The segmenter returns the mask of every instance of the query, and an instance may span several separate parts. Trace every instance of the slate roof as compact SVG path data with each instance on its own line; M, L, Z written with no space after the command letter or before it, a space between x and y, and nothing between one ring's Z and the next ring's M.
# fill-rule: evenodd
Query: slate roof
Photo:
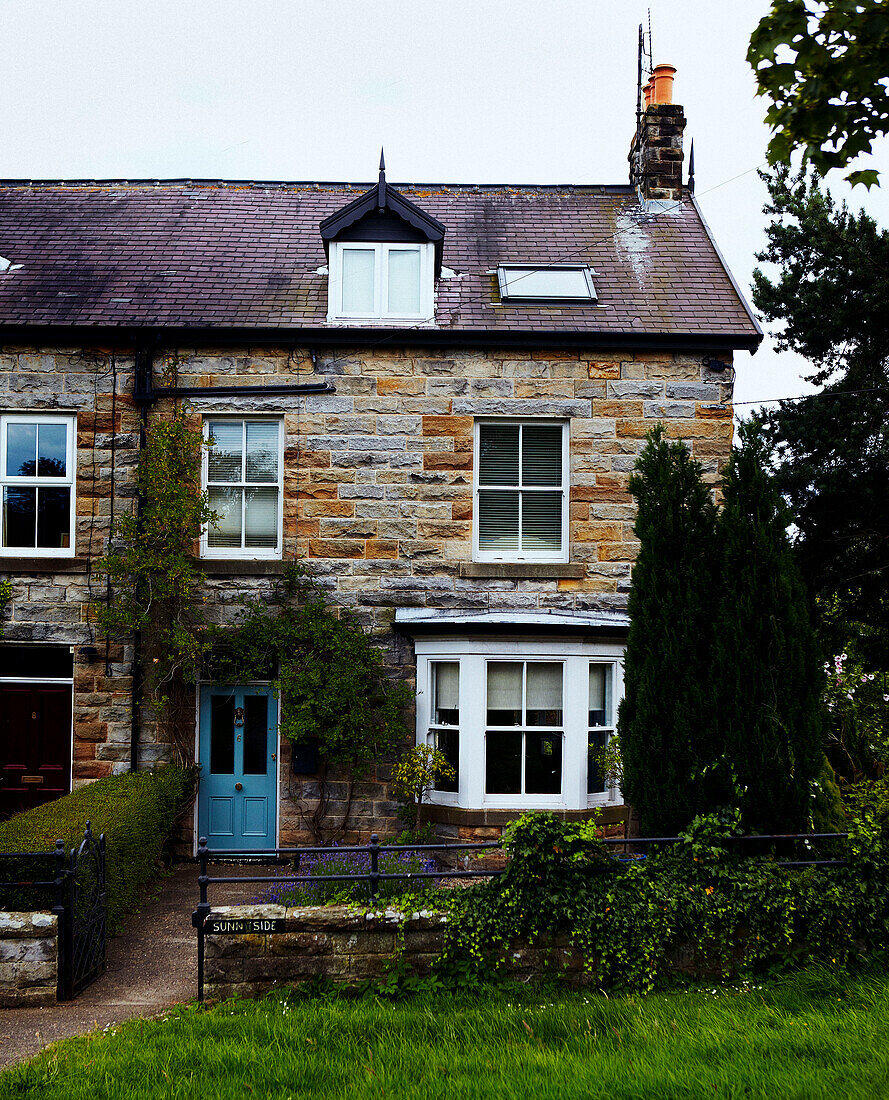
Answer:
M278 329L335 328L327 323L327 281L319 224L371 185L190 181L10 182L0 183L0 254L17 266L0 275L0 326L187 326L225 329L251 327ZM437 285L435 327L455 333L557 331L564 333L722 335L734 346L755 346L761 333L726 269L693 201L669 212L643 211L631 187L553 186L395 185L403 194L445 225L443 276ZM499 262L538 264L587 261L596 269L597 305L533 306L501 303L494 270Z

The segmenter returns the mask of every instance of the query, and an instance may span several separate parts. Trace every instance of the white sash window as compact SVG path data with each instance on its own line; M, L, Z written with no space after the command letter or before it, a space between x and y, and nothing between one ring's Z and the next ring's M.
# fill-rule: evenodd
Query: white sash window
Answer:
M539 561L564 562L568 560L568 427L566 422L540 420L515 422L505 421L481 421L476 424L475 455L475 510L474 553L478 561Z
M74 416L9 414L0 417L0 485L2 489L2 547L0 553L6 556L52 557L70 557L74 554L76 420Z
M209 558L276 558L281 556L282 534L282 423L276 420L212 418L205 421L205 437L209 444L204 453L204 484L211 509L216 513L216 521L205 530L202 542L202 555Z

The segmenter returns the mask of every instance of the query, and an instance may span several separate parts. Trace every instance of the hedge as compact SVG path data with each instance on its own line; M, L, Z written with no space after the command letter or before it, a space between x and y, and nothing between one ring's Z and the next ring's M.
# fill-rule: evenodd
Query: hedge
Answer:
M194 777L191 772L168 765L157 770L131 773L108 777L78 788L66 796L15 816L0 824L0 852L51 851L57 839L64 839L67 849L78 846L82 840L86 821L90 821L95 836L105 832L109 931L119 931L125 917L137 907L144 887L156 873L158 861L177 814L193 790ZM45 892L40 907L52 904ZM5 879L3 863L0 859L0 879Z

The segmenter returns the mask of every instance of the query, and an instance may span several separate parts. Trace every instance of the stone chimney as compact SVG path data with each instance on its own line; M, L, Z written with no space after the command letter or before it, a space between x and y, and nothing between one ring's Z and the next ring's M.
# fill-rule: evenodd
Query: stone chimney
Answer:
M633 138L628 159L630 164L630 183L636 187L641 200L656 200L679 201L682 196L682 168L683 158L682 137L686 122L683 107L672 103L673 78L676 71L673 66L661 64L655 67L649 82L644 89L644 101L637 131Z

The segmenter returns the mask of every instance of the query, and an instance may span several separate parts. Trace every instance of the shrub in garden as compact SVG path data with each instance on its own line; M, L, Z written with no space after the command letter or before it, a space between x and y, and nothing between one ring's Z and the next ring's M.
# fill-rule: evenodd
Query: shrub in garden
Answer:
M723 476L724 505L718 517L719 573L711 688L719 701L714 718L717 741L733 770L741 790L740 805L744 827L761 833L801 831L810 815L811 784L824 765L823 676L819 651L804 589L788 535L791 517L768 467L768 450L754 422L740 426L740 446L735 448Z
M822 690L823 676L806 597L788 538L789 515L768 468L766 450L753 424L741 427L741 441L723 474L724 509L717 513L700 468L682 442L667 443L660 425L650 433L629 486L639 505L634 529L641 542L629 597L630 628L625 660L625 696L619 715L624 795L639 813L643 834L675 834L697 815L740 808L743 827L760 832L793 832L807 826L816 781L824 766ZM834 791L825 772L819 814L829 814Z
M638 505L634 530L640 542L629 598L630 627L625 658L625 698L620 708L619 729L623 759L623 793L639 814L644 834L671 834L688 823L702 806L712 802L703 789L702 770L719 755L713 739L712 641L715 582L715 509L699 468L682 442L667 442L660 425L651 432L628 486Z
M434 789L437 781L442 779L455 780L457 774L442 751L427 745L418 745L405 752L394 767L392 774L392 792L400 799L405 800L404 810L406 818L413 829L418 831L422 829L422 812L425 797Z
M57 839L64 839L67 850L80 845L86 822L90 821L95 835L106 834L106 871L109 930L118 930L127 915L137 908L144 887L156 873L163 849L177 815L193 790L194 772L166 765L153 772L137 772L108 777L78 788L61 798L20 814L0 824L0 852L51 851ZM39 908L50 907L53 903L44 892L38 903Z
M482 975L501 962L517 941L534 943L561 931L583 952L599 984L649 990L670 975L670 959L689 958L696 971L729 974L812 960L832 965L864 952L889 948L889 856L880 831L866 815L850 826L849 861L846 867L783 869L761 851L747 856L726 840L738 827L738 816L722 822L715 814L696 819L675 847L623 862L611 856L591 823L561 823L553 814L526 814L503 834L510 859L505 875L469 890L456 892L441 969L444 974Z

